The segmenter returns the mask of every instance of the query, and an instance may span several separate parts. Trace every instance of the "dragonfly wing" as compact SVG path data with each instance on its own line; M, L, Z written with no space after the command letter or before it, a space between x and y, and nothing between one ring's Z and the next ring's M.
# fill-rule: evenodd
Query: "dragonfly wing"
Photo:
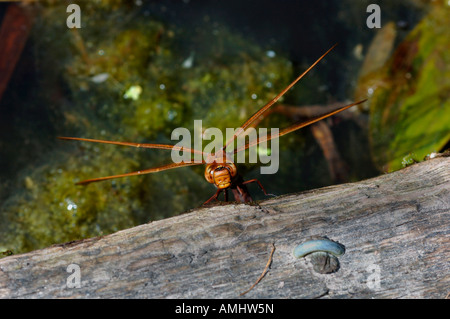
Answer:
M203 162L199 163L195 162L185 162L187 163L181 162L183 163L173 163L153 168L122 174L103 177L85 180L75 183L78 185L83 185L95 182L118 178L132 176L148 174L176 168L188 166L199 165L204 164Z
M236 132L230 140L228 140L223 148L224 151L229 144L230 144L256 120L261 116L274 104L288 91L302 78L313 68L338 44L335 44L328 50L318 59L306 70L291 83L273 99L259 110L246 121Z
M305 121L294 124L291 126L280 131L278 134L274 135L266 136L256 140L250 142L243 147L240 148L234 151L235 154L245 150L253 146L260 144L260 143L274 139L292 132L307 126L329 117L345 110L351 107L363 103L368 99L365 99L336 109L319 116L313 118Z
M138 148L164 149L171 150L180 151L180 150L193 153L194 154L199 154L203 155L203 152L198 150L167 144L161 144L139 143L126 142L114 141L110 141L104 140L92 139L73 137L58 137L59 139L64 140L73 140L89 142L108 144L127 146L130 146Z

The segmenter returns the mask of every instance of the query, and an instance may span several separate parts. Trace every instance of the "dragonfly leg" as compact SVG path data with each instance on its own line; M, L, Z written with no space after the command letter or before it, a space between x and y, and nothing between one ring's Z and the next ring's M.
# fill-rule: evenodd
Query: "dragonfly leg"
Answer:
M268 194L262 185L259 181L260 180L255 179L251 179L251 180L246 181L242 183L243 185L253 183L257 183L266 196L268 196L272 194Z
M202 204L204 205L208 204L210 202L214 199L219 200L217 199L218 197L218 196L222 190L220 189L218 189L214 195Z

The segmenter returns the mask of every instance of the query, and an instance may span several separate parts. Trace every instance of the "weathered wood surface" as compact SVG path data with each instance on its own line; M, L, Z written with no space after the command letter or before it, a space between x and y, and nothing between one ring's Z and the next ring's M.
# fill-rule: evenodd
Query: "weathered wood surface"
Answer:
M261 274L268 260L273 244L276 248L268 274L243 298L445 298L450 290L450 168L450 157L441 157L410 166L400 171L357 183L339 185L271 199L252 206L241 204L202 208L176 217L139 226L99 238L95 238L55 246L21 255L14 255L0 259L0 297L11 298L236 298L251 286ZM294 259L292 249L312 236L325 236L346 246L346 253L339 258L341 268L333 274L317 274L312 268L310 257ZM67 283L69 264L77 264L80 268L80 288L68 288Z

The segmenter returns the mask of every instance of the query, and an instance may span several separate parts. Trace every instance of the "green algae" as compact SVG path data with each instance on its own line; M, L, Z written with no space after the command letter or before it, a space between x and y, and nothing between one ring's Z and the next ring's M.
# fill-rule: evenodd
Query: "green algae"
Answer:
M398 170L408 163L409 153L414 153L414 158L421 160L429 153L440 151L450 140L450 102L449 95L450 89L450 43L448 39L448 30L450 26L450 10L447 4L436 2L430 11L406 38L399 45L391 57L383 67L367 75L359 88L359 97L364 90L371 89L373 94L369 94L370 114L369 135L372 157L377 166L386 171Z

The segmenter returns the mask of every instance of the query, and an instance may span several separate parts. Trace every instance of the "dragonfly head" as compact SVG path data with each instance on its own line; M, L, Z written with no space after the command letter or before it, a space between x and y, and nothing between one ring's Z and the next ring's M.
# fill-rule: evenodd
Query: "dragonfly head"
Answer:
M220 163L214 162L207 165L205 171L205 177L208 182L215 185L218 189L225 189L231 186L233 178L237 175L237 169L234 163L230 161L224 163Z

